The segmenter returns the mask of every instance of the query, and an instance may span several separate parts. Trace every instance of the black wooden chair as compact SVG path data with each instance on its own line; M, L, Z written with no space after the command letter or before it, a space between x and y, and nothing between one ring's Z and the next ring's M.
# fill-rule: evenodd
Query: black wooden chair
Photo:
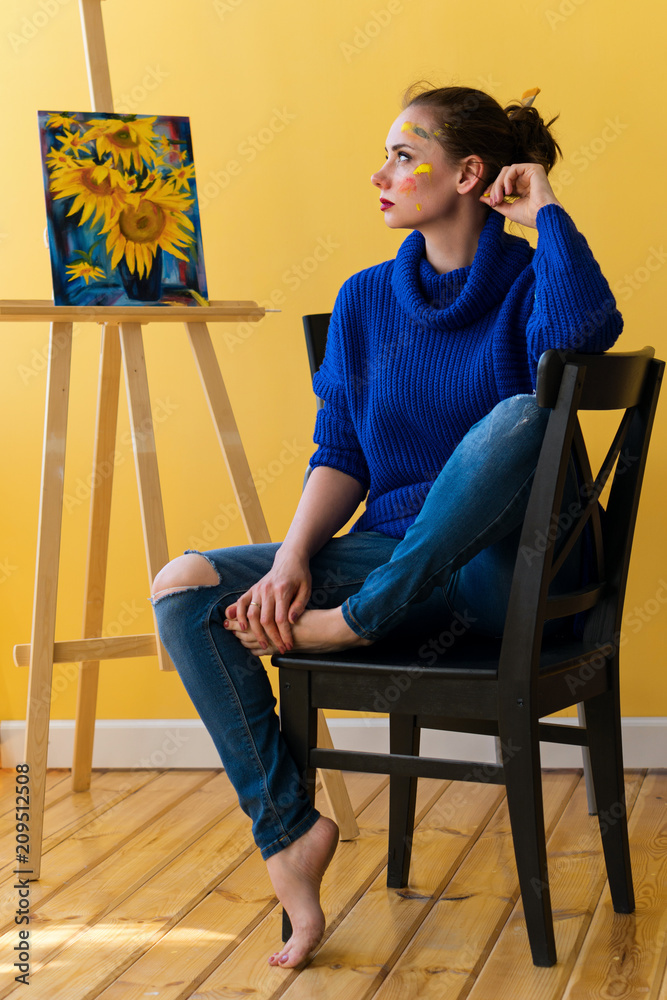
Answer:
M614 910L626 913L634 909L624 792L619 693L619 637L631 546L645 464L664 365L647 349L631 354L581 355L548 350L539 361L537 402L551 411L524 522L503 635L498 641L468 634L427 667L417 652L427 637L419 635L413 643L384 640L366 648L331 654L289 654L272 658L279 670L281 728L312 797L316 767L390 774L388 887L407 885L418 776L505 783L519 879L533 960L537 966L554 965L556 954L548 880L540 764L540 741L589 746L598 813L619 818L599 825ZM383 754L317 748L317 708L377 712L377 692L394 684L398 671L402 690L390 709L390 752ZM424 728L497 735L504 752L498 764L419 757L420 730ZM578 414L580 410L623 410L597 477L592 473ZM550 584L583 530L587 535L594 578L577 592L550 594ZM561 516L561 502L569 463L573 456L579 474L579 499ZM581 702L586 725L570 726L539 722L544 717ZM543 634L546 620L574 621L584 626L565 630L561 635ZM606 485L611 488L603 511L600 500Z

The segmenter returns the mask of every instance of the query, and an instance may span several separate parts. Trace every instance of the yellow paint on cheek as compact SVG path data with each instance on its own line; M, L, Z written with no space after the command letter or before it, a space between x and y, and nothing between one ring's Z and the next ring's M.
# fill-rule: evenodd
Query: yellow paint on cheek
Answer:
M417 210L420 211L421 211L422 207L421 204L417 203L416 206Z
M432 165L429 163L423 163L416 168L413 172L415 174L427 174L430 178L432 174Z

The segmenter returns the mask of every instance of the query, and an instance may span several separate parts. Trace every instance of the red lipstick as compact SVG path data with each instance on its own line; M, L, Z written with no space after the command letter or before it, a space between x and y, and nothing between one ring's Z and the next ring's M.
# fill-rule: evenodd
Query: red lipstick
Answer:
M386 199L380 198L380 204L381 210L384 211L390 207L393 207L394 203Z

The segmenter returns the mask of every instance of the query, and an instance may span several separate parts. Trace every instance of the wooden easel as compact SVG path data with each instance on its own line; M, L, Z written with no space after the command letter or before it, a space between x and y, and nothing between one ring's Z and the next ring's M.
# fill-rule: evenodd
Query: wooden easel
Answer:
M40 873L52 673L53 662L78 662L80 666L73 767L73 789L80 792L90 786L99 666L101 660L157 654L160 670L174 669L156 631L132 636L102 637L118 402L121 364L124 369L149 579L169 560L142 337L142 325L158 322L184 322L245 529L251 542L271 541L206 323L213 322L257 322L266 312L253 301L211 302L210 307L65 307L46 301L0 301L0 321L49 321L51 326L31 643L14 647L16 665L30 665L25 758L30 767L31 820L29 862L16 867L37 879ZM72 333L74 321L103 324L100 361L82 639L54 642L63 497ZM100 0L79 0L93 110L111 112L113 105ZM356 838L358 829L340 772L322 772L322 783L344 839ZM319 724L322 745L331 745L327 724L321 712Z

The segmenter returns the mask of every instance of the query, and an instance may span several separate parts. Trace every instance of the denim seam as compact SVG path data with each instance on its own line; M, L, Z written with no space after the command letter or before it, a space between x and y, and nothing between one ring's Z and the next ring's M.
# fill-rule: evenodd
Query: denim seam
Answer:
M442 586L439 588L441 589L445 605L452 619L456 613L456 610L452 604L449 598L446 587Z
M314 589L318 591L321 590L334 591L343 587L361 584L365 582L366 577L352 580L347 580L343 583L329 584L324 583Z
M479 533L470 545L461 550L446 563L434 572L425 580L420 583L419 589L425 587L436 577L440 575L447 566L452 564L455 560L463 556L488 533L500 519L504 517L534 476L535 471L533 470L512 497L505 507L483 531ZM412 603L413 596L395 608L378 623L374 632L366 630L360 625L358 627L364 631L364 637L377 642L382 636L377 632L386 621ZM348 607L348 614L352 615ZM464 559L462 565L468 560Z

